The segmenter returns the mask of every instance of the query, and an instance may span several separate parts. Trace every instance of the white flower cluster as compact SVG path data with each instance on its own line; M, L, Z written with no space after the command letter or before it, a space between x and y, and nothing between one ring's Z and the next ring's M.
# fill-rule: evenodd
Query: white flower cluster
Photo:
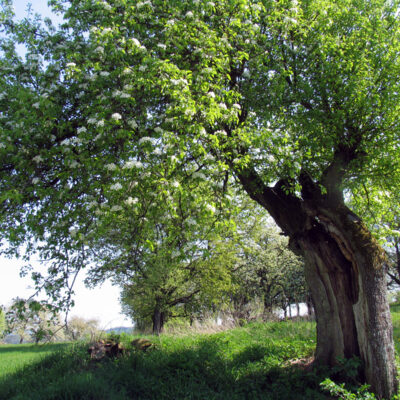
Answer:
M135 38L131 38L130 40L133 44L133 45L137 47L141 47L141 44L139 40Z
M143 167L143 164L139 161L135 160L131 160L131 161L126 162L123 167L123 169L127 169L138 168L138 169Z
M136 6L139 9L147 5L151 7L152 7L152 4L150 0L147 0L143 2L138 2Z
M112 10L112 6L105 1L101 1L100 4L105 10L110 11Z
M196 220L192 218L188 218L186 221L186 224L190 226L191 225L195 225L197 224Z
M128 93L126 93L119 90L115 90L112 94L112 97L117 98L129 98L132 96Z
M129 197L125 200L125 204L129 205L127 206L133 205L137 203L138 203L138 199L136 198Z
M138 143L141 144L148 142L152 144L153 140L152 138L148 137L141 137L143 138L139 139Z
M112 212L121 211L123 208L119 205L114 205L111 209Z
M34 184L38 184L40 181L40 179L36 177L32 179L32 183Z
M43 162L43 157L42 159L41 155L38 155L32 158L32 160L38 164L38 163Z
M128 125L133 129L137 129L138 127L138 126L137 122L133 119L128 121Z
M79 127L77 130L77 132L78 134L87 132L87 129L84 127Z
M97 207L98 203L95 201L90 201L92 202L88 203L88 208L90 209L94 207Z
M108 171L114 171L118 168L117 167L114 163L108 163L110 164L106 164L105 167Z
M188 85L188 81L186 79L182 78L178 79L171 79L171 83L174 85L179 85L183 84L181 85L186 86Z
M158 43L157 46L159 48L165 50L167 46L166 45L162 43Z
M122 115L118 113L113 113L111 117L112 119L116 120L120 120L122 119Z
M193 180L194 179L198 178L199 179L205 180L206 178L206 177L202 172L196 171L198 172L194 172L192 175Z
M214 214L215 213L216 209L213 205L209 204L207 204L206 207L207 210Z
M72 227L70 228L69 229L69 233L71 237L71 238L75 238L77 236L78 230L77 228Z
M80 166L79 162L75 161L77 160L73 160L68 163L71 169L72 168L76 168Z
M110 186L111 191L112 190L120 190L122 189L122 185L120 183L116 183Z

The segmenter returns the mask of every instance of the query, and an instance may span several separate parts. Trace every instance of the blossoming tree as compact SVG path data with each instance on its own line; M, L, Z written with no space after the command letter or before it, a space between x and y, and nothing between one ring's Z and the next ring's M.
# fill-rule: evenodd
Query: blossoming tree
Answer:
M55 11L64 15L65 22L58 30L47 20L43 28L36 18L15 23L5 0L1 1L3 26L7 38L2 40L1 74L0 167L1 232L13 249L25 242L28 253L36 247L44 257L54 259L53 272L62 270L68 275L74 271L76 249L85 250L85 239L102 236L97 221L110 212L133 206L136 188L152 187L151 182L160 178L156 166L163 162L188 179L197 171L207 179L232 173L245 191L269 212L289 239L292 249L306 257L305 271L315 305L317 321L316 361L333 365L339 357L359 356L363 362L363 374L379 397L390 398L397 386L391 323L385 288L385 256L361 218L347 207L344 195L367 180L371 183L389 179L393 188L398 184L399 160L399 38L398 1L324 0L253 1L237 0L167 2L159 0L50 0ZM25 44L26 55L23 60L15 51L15 41ZM54 283L46 288L54 294L58 286Z

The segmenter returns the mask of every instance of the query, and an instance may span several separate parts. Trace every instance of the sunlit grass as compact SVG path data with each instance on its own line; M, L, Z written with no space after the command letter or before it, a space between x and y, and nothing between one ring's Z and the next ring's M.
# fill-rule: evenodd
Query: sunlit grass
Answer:
M15 400L56 400L60 399L123 400L134 399L153 400L196 400L254 399L275 400L295 399L300 400L327 400L326 394L320 390L320 382L329 375L329 371L321 370L316 372L306 371L292 365L292 360L312 357L315 347L315 323L303 321L289 322L253 323L243 327L213 334L163 335L159 337L147 336L155 345L154 349L144 352L135 350L129 345L133 337L125 334L120 337L129 351L126 355L118 359L95 362L90 359L85 345L61 344L40 346L30 345L0 347L0 399ZM392 309L396 350L400 351L400 307Z

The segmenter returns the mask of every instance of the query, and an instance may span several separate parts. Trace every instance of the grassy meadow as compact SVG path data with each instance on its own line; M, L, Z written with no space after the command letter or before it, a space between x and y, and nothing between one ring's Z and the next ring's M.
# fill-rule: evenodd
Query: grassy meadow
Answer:
M146 352L133 349L130 345L133 336L122 335L121 340L129 350L126 355L115 359L108 359L98 362L91 360L87 352L88 344L14 345L0 345L0 400L35 400L82 399L101 400L154 399L189 400L193 399L216 400L254 399L277 400L294 399L298 400L331 399L320 387L321 381L328 377L339 379L351 374L353 366L349 363L333 371L325 370L311 371L300 367L294 360L311 358L315 345L315 323L303 321L289 322L252 323L243 327L213 334L163 335L159 337L147 337L157 345ZM395 328L396 350L400 355L400 305L392 308Z

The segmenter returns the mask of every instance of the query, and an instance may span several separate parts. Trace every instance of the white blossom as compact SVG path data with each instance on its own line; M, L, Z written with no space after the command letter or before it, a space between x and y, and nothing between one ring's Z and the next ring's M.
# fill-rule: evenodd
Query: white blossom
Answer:
M158 47L161 49L165 50L167 46L166 45L162 43L158 43L157 46Z
M69 233L72 238L75 238L78 232L78 229L73 227L72 226L69 230Z
M75 161L77 160L72 160L71 162L70 160L69 166L72 168L76 168L80 166L79 162Z
M37 109L41 108L40 107L40 103L38 102L35 103L31 106Z
M214 214L216 210L214 206L210 204L207 204L206 207L206 209Z
M111 74L107 71L101 71L100 74L100 76L107 77Z
M98 53L99 53L103 54L104 52L104 47L100 46L98 46L94 51Z
M43 161L43 157L42 159L41 155L36 155L38 156L33 157L33 159L31 159L37 163L39 163Z
M116 164L112 163L108 163L110 164L106 164L105 167L108 171L113 171L117 169L117 168Z
M96 201L93 201L88 204L88 208L90 209L97 206L98 205Z
M186 14L186 17L189 18L193 18L194 15L192 11L188 11Z
M77 132L78 134L87 132L87 129L84 127L79 127L77 130Z
M138 125L134 119L128 121L128 125L133 129L137 129L138 127Z
M105 121L103 120L99 120L98 122L97 120L96 126L99 127L104 127L105 123Z
M179 182L175 181L173 181L171 185L176 188L178 188L180 186Z
M40 179L36 177L32 179L32 183L34 184L38 184L40 181Z
M166 23L167 26L173 26L175 24L175 20L171 19L172 20L168 20Z
M206 176L201 172L197 172L199 171L195 172L192 174L192 178L196 179L197 178L204 180L206 179Z
M173 250L171 253L171 257L174 258L176 258L180 256L181 254L179 250Z
M141 45L138 39L134 38L131 39L131 40L136 47L140 47Z
M215 98L215 93L211 91L212 92L208 92L207 95L207 96L211 98Z
M121 114L117 113L113 113L115 114L112 114L111 118L115 120L121 120L122 118Z
M139 161L135 160L131 160L131 161L126 162L123 167L123 169L131 169L135 167L136 168L142 168L143 166L143 164Z
M234 108L240 110L241 108L240 104L239 104L236 103L231 106Z
M136 198L129 197L125 200L125 204L129 205L133 205L137 203L138 201L138 199Z
M226 111L227 107L225 103L219 103L219 107L222 109L225 109Z
M98 122L96 118L89 118L87 121L88 124L96 124Z
M68 63L65 65L68 67L75 67L76 65L76 63L72 62Z
M110 186L111 191L112 190L118 190L122 189L122 185L120 183L116 183Z
M144 72L147 70L147 65L140 65L139 70L139 71Z
M142 144L148 142L152 143L153 139L152 141L152 138L148 137L143 137L137 142L140 144Z
M161 127L157 127L153 130L157 133L162 134L163 133L163 129Z
M114 205L111 209L112 212L121 211L123 208L119 205Z
M162 150L160 148L156 148L153 153L156 155L161 155L162 154Z

